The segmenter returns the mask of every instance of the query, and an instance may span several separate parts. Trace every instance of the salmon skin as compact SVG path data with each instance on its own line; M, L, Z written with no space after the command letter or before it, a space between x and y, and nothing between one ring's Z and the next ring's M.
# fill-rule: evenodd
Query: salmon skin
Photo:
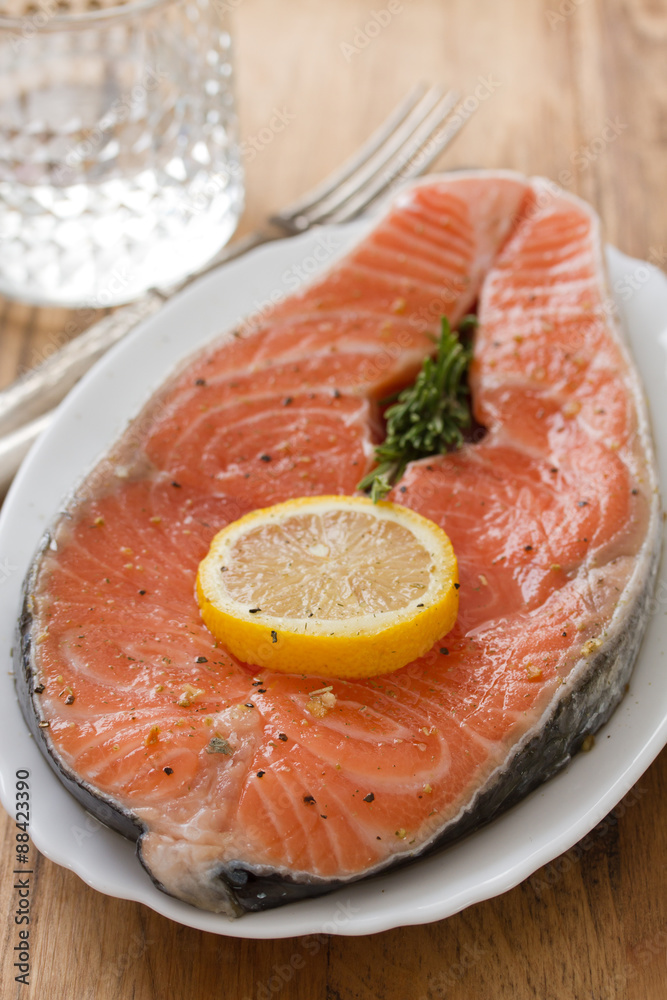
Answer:
M476 172L429 180L403 190L369 235L310 286L194 357L170 379L72 496L46 536L29 573L19 625L17 684L22 710L39 746L67 788L102 822L137 840L138 857L159 888L198 907L234 916L328 891L430 852L493 818L563 766L609 716L625 690L646 622L658 555L658 493L647 420L636 374L619 336L606 288L597 218L588 206L549 183L504 172ZM335 706L315 717L307 705L327 678L277 674L238 662L203 627L194 595L195 572L217 530L252 509L304 495L350 494L372 465L373 447L381 436L378 399L415 375L445 314L454 325L477 301L479 322L470 379L474 416L487 433L458 451L412 463L390 497L444 527L458 552L461 610L455 629L421 659L392 674L358 681L332 680Z

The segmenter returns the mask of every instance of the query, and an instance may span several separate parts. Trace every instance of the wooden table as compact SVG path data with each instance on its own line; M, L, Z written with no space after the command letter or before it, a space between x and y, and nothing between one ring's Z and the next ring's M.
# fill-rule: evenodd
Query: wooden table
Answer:
M548 175L591 201L601 213L609 240L633 255L667 261L667 76L664 71L667 7L651 0L513 0L476 0L403 0L374 39L363 41L372 11L387 10L386 1L344 0L229 0L235 10L239 96L244 138L256 137L279 108L290 121L246 160L248 207L240 233L252 228L272 209L298 195L354 149L418 78L456 84L466 96L486 80L488 95L444 162L448 165L480 165ZM471 998L565 1000L664 1000L667 989L667 756L661 755L618 809L578 846L509 893L439 923L364 937L253 942L213 936L176 925L138 904L108 898L86 887L77 877L37 856L33 904L31 988L14 983L11 956L15 938L12 880L13 823L3 815L2 827L3 995L108 1000L279 998L283 1000L430 1000ZM6 382L91 322L94 316L1 302L0 381ZM295 955L293 976L284 972Z

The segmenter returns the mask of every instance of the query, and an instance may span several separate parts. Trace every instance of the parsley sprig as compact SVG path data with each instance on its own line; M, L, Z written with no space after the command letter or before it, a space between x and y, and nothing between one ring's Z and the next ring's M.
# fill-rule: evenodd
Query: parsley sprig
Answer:
M417 459L460 448L464 440L462 430L471 424L466 375L472 356L472 345L461 342L460 335L470 333L477 323L475 316L466 316L459 325L458 331L452 331L447 318L443 317L437 353L434 358L427 357L413 384L407 387L398 394L396 401L385 413L386 425L386 439L374 449L378 466L358 483L358 490L369 491L374 503L382 499L401 478L408 463Z

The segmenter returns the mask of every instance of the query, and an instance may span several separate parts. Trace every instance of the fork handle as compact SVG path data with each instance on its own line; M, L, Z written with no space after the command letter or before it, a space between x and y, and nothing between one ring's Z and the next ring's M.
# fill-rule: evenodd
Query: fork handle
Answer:
M159 293L151 292L138 301L102 318L81 334L53 353L39 366L25 373L0 393L0 445L6 436L58 404L72 387L103 353L140 322L154 313L165 301Z
M7 446L6 437L56 406L99 357L141 322L153 315L175 294L203 275L282 234L261 231L253 233L225 248L198 271L179 283L168 288L150 290L140 299L119 309L95 323L84 332L53 353L41 364L23 375L0 393L0 466L7 455L17 455L16 449Z
M49 411L24 424L13 431L4 435L0 439L0 497L4 495L33 443L52 421L55 411Z

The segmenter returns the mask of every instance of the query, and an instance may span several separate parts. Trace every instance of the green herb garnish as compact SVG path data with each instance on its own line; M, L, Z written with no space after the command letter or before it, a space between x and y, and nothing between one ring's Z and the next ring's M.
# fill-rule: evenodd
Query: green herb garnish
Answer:
M374 503L382 499L402 476L408 463L412 461L461 447L464 441L462 430L470 425L471 417L467 399L469 392L465 377L472 357L472 346L461 343L459 334L470 332L478 324L475 316L466 316L460 323L458 331L452 331L446 316L442 320L442 329L435 358L427 357L414 382L399 393L396 402L386 410L386 436L384 442L375 448L375 455L378 465L357 486L358 490L369 491Z

